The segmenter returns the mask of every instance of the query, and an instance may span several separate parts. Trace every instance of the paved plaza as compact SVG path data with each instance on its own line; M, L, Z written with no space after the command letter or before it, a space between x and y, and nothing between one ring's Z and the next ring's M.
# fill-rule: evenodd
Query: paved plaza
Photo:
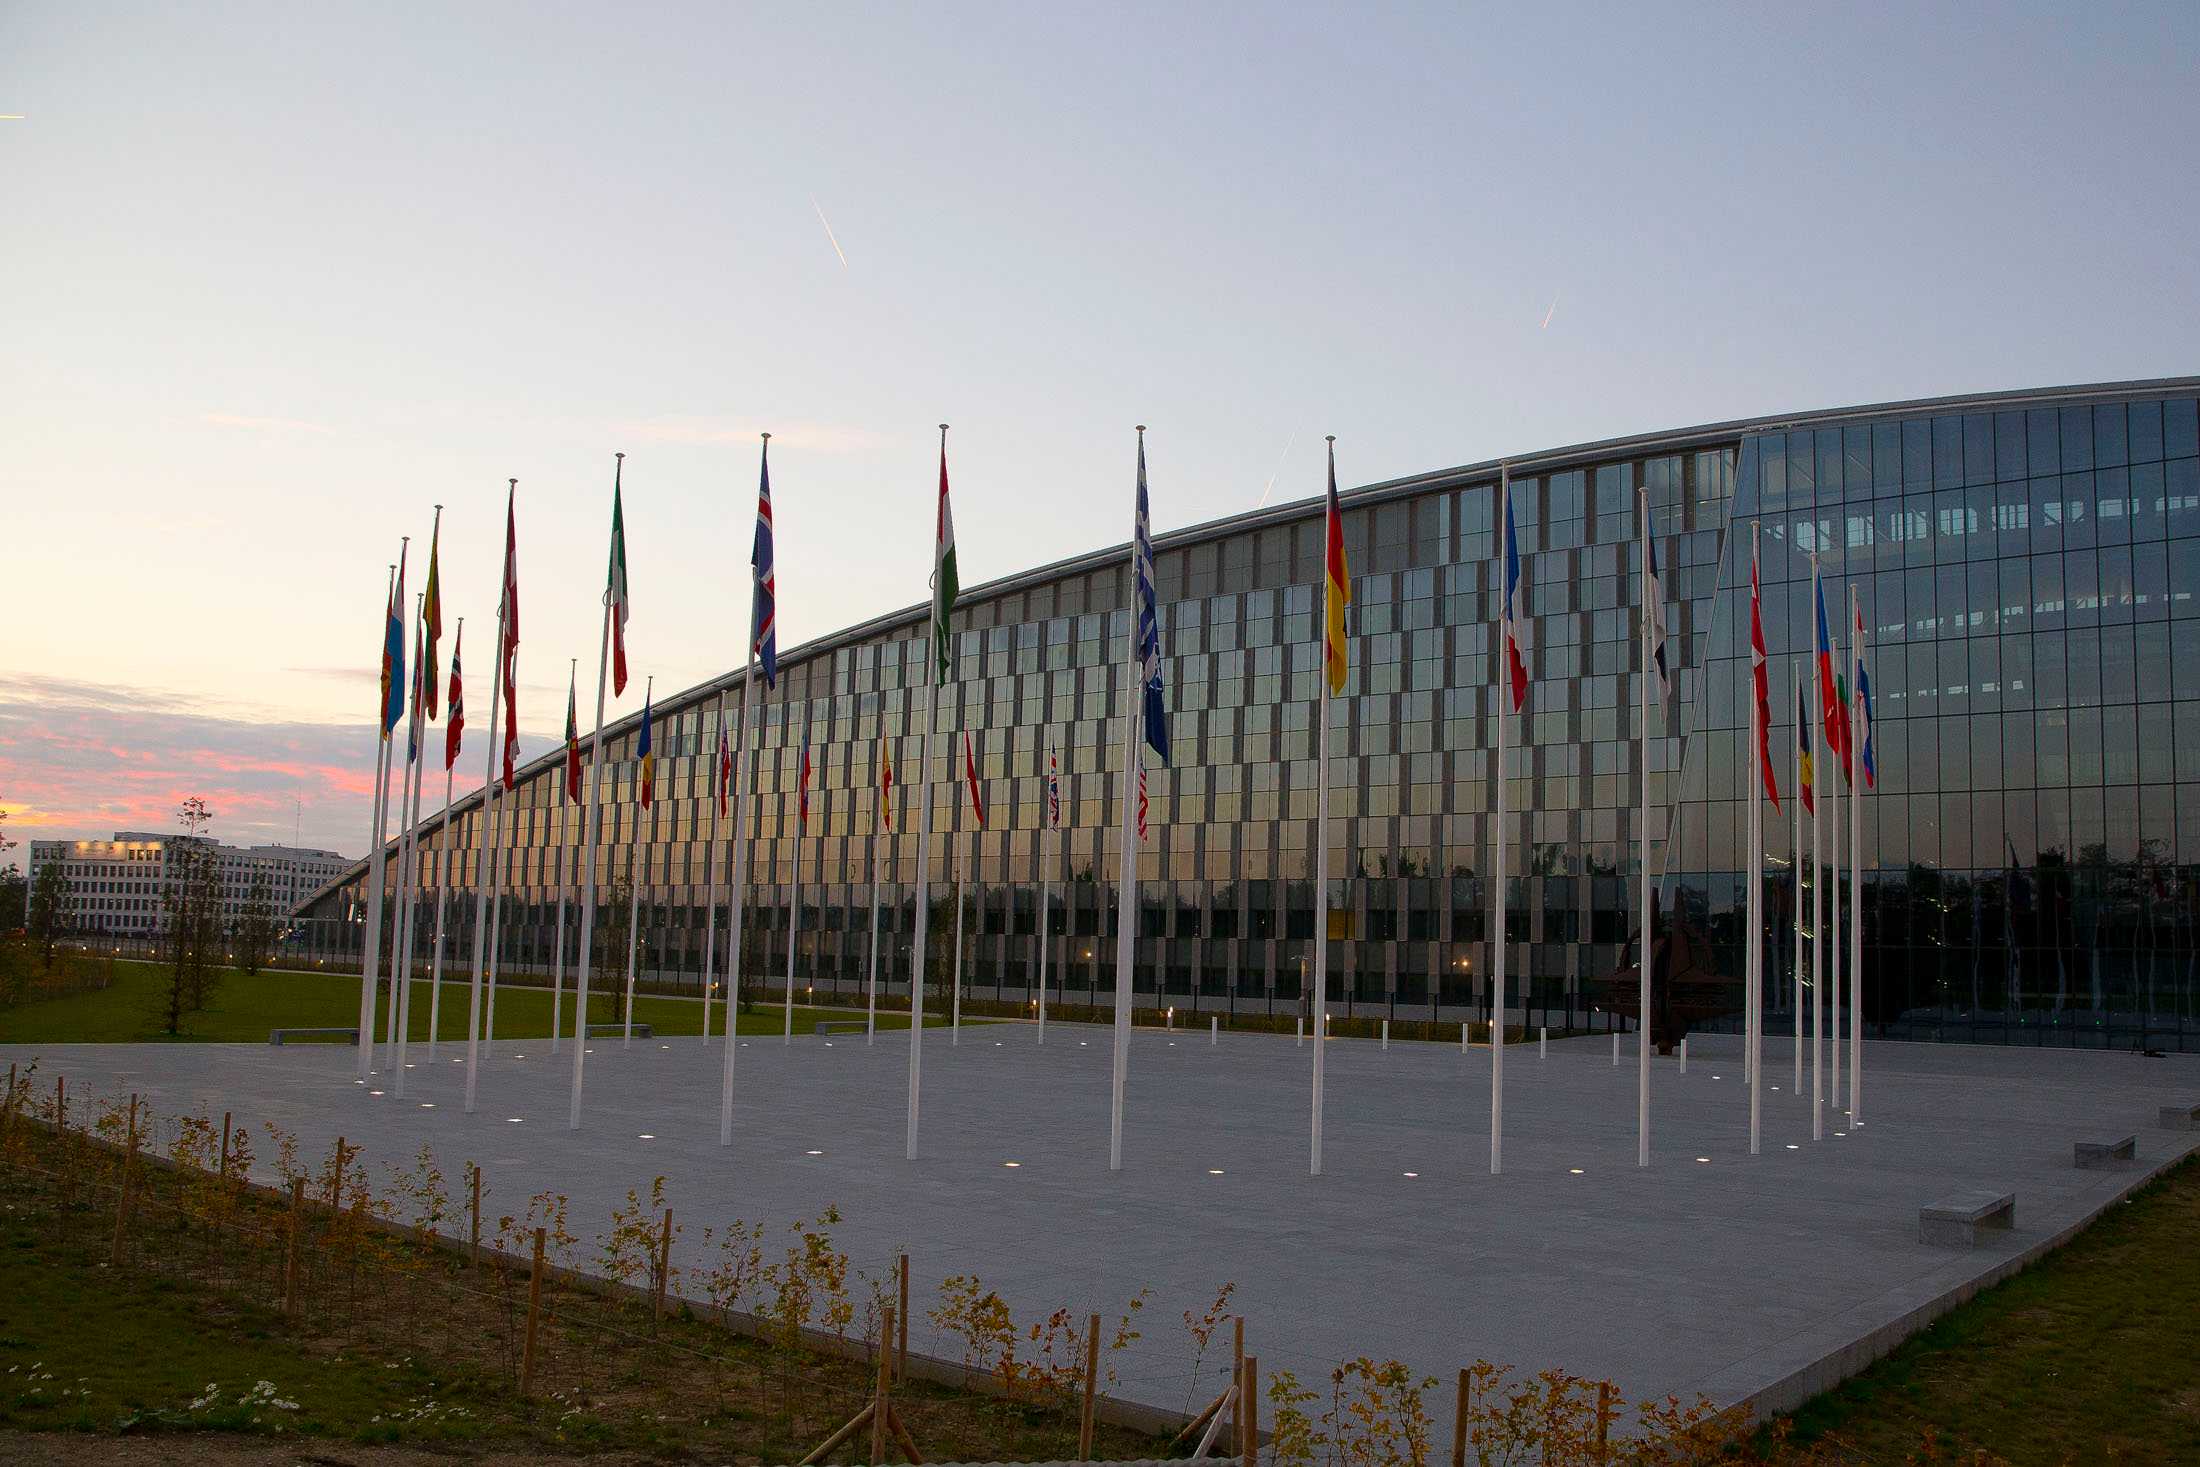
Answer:
M834 1203L852 1265L881 1277L906 1248L920 1304L946 1275L976 1273L1028 1324L1059 1307L1113 1317L1136 1289L1152 1288L1141 1341L1119 1359L1120 1395L1170 1409L1215 1386L1194 1383L1183 1311L1199 1314L1227 1280L1264 1366L1319 1380L1336 1361L1364 1354L1441 1376L1477 1358L1616 1380L1631 1397L1670 1393L1783 1407L1879 1351L1936 1304L2086 1220L2200 1138L2155 1124L2160 1105L2200 1101L2200 1058L2059 1050L1868 1044L1864 1127L1810 1140L1809 1103L1792 1095L1788 1044L1768 1043L1763 1155L1750 1158L1738 1039L1698 1036L1685 1077L1671 1058L1653 1061L1653 1167L1636 1169L1633 1038L1615 1069L1606 1038L1507 1051L1505 1175L1486 1172L1490 1053L1435 1045L1333 1040L1327 1067L1326 1176L1307 1176L1309 1050L1284 1037L1139 1030L1134 1040L1122 1173L1106 1171L1110 1032L1007 1023L927 1034L921 1161L903 1160L908 1036L741 1040L735 1144L716 1145L721 1052L698 1041L592 1040L583 1129L566 1130L570 1053L551 1059L546 1042L504 1042L483 1066L476 1114L462 1112L462 1045L415 1052L405 1101L356 1086L350 1049L214 1045L14 1046L0 1063L39 1059L41 1083L65 1071L73 1094L143 1092L159 1112L222 1111L295 1129L308 1156L346 1135L379 1171L431 1143L453 1185L469 1160L484 1166L492 1215L547 1187L569 1194L584 1253L626 1191L660 1175L686 1234L679 1261L697 1261L703 1224L764 1220L772 1235ZM1919 1206L1976 1187L2017 1194L2016 1230L1972 1251L1927 1247L1917 1240ZM2074 1170L2071 1143L2138 1133L2138 1160L2117 1170ZM919 1315L911 1349L957 1358Z

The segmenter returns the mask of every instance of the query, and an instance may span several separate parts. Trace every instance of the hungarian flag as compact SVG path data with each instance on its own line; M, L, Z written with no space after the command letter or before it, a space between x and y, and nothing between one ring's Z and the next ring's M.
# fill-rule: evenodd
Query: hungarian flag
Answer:
M1806 696L1799 679L1797 683L1798 751L1798 786L1805 811L1815 816L1815 769L1811 731L1811 723Z
M401 608L404 591L405 553L401 546L401 558L386 609L384 646L381 665L380 694L381 737L386 740L403 716L405 703L403 622Z
M1845 736L1846 722L1841 681L1836 672L1833 649L1821 582L1814 574L1813 587L1815 611L1819 691L1827 749L1841 762L1845 775L1848 771L1848 753Z
M733 769L732 753L724 726L721 722L718 746L718 763L716 789L719 816L723 817L727 812Z
M970 732L966 729L963 733L963 748L965 767L965 780L972 810L978 827L982 829L985 824L985 810L983 796L975 761L973 742Z
M890 832L893 828L893 809L892 805L893 771L888 742L881 732L878 745L879 783L879 793L882 831Z
M439 517L431 539L431 554L421 618L425 628L424 682L426 715L431 720L437 717L438 646L442 629L442 613L440 599L439 555Z
M500 618L502 644L500 657L502 688L505 710L502 779L506 791L514 788L519 743L516 708L516 654L519 643L519 599L516 564L516 521L514 515L515 485L508 495L507 536Z
M944 685L951 679L953 668L953 652L951 618L959 591L954 530L950 501L948 471L945 456L945 425L942 425L942 435L936 518L935 564L933 576L932 631L936 662L935 685Z
M1164 693L1161 637L1159 630L1143 437L1139 439L1133 550L1138 646L1142 672L1142 712L1144 739L1165 767L1169 759L1169 738Z
M453 768L460 751L465 720L461 663L463 624L462 618L455 636L447 701L448 716L446 726L446 770Z
M1325 524L1324 665L1326 685L1331 695L1341 694L1350 667L1346 635L1345 609L1350 600L1350 582L1334 465L1334 438L1330 440Z
M569 668L569 689L567 719L565 730L565 797L570 804L580 801L582 790L582 764L580 743L578 738L576 692L574 681L575 673Z
M606 597L610 612L614 694L622 694L628 680L625 631L630 608L621 483L624 459L621 453L615 468L614 505Z
M1061 823L1061 806L1058 762L1056 751L1050 742L1048 749L1048 756L1046 780L1046 822L1049 827L1059 828Z
M1750 631L1751 661L1759 760L1763 785L1777 815L1782 807L1769 744L1770 708L1768 662L1761 610L1761 584L1757 552L1753 539L1751 569Z
M798 819L801 829L806 830L810 812L810 787L812 772L811 751L806 731L801 750L798 777Z
M767 688L776 688L776 592L773 539L773 517L768 466L768 433L764 440L757 519L752 548L752 651L759 660ZM944 462L943 458L943 515L944 511Z
M1527 661L1532 624L1528 613L1509 483L1509 472L1501 476L1500 494L1504 501L1502 562L1503 566L1503 600L1501 604L1501 636L1506 680L1512 712L1518 713L1523 708L1529 680Z
M1858 761L1862 770L1867 788L1876 789L1876 763L1872 732L1873 710L1868 672L1863 657L1864 626L1859 604L1854 610L1855 624L1852 636L1852 651L1855 667L1857 710L1857 725L1855 731Z
M637 756L640 806L646 810L653 806L654 786L654 761L652 731L653 715L651 701L645 698L645 707L637 744Z
M1650 664L1657 680L1658 694L1661 703L1671 695L1667 648L1667 631L1665 619L1665 597L1656 554L1656 543L1647 491L1644 491L1642 503L1645 579L1644 591Z

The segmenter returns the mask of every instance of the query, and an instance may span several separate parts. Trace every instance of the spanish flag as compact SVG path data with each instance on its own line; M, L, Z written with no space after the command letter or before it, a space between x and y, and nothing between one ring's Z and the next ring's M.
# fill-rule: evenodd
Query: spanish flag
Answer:
M1330 436L1329 448L1325 549L1324 632L1324 665L1326 685L1330 695L1341 694L1347 677L1349 661L1345 630L1345 608L1350 600L1349 578L1334 464L1334 436Z

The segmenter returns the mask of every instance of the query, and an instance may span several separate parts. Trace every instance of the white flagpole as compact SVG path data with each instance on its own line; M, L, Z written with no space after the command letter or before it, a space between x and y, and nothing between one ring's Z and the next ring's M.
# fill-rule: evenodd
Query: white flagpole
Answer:
M802 749L798 746L796 754L795 828L791 845L793 864L788 946L786 956L783 1045L791 1045L795 984L796 950L799 940L801 905L802 843L807 830L802 811L803 791Z
M391 992L390 1051L395 1076L394 1095L404 1099L408 1042L412 955L417 904L414 890L417 884L419 808L424 777L424 699L422 695L424 636L415 636L412 707L409 720L406 778L408 813L401 839L399 903L400 932L393 934L394 963ZM420 627L426 594L416 593L415 627Z
M1049 945L1051 864L1046 849L1046 835L1052 824L1053 800L1059 796L1044 792L1058 788L1058 777L1050 763L1044 784L1041 807L1042 824L1038 846L1042 893L1039 935L1038 991L1037 998L1037 1044L1043 1047L1045 1030ZM1052 750L1050 745L1045 751L1051 759Z
M1658 590L1649 574L1653 550L1647 486L1637 488L1642 539L1640 630L1641 634L1640 702L1641 722L1640 804L1638 836L1641 898L1638 971L1639 975L1637 1168L1649 1166L1650 1038L1653 998L1652 987L1654 892L1651 875L1651 730L1653 667L1652 627L1655 610L1650 599Z
M1137 524L1135 510L1127 570L1124 729L1120 775L1118 917L1110 1118L1110 1171L1121 1171L1123 1115L1126 1094L1138 907L1137 835L1135 815L1136 786L1141 757L1138 742L1138 714L1143 678L1143 660L1138 654ZM1143 424L1138 431L1142 447Z
M392 745L386 725L386 696L376 709L375 724L377 737L375 795L373 806L374 836L369 858L368 913L361 968L362 980L357 1071L362 1082L371 1075L374 1046L376 993L379 979L387 809L387 776ZM394 602L396 565L391 564L385 599L385 633L390 602Z
M644 867L648 854L637 809L631 841L629 870L630 904L629 937L625 971L622 1047L631 1046L633 1024L632 1015L634 996L638 939L639 898L645 875ZM653 710L653 675L645 680L645 709ZM651 808L651 835L654 836L655 808L653 801ZM641 777L637 755L637 782Z
M1829 761L1833 772L1826 781L1832 791L1827 820L1831 875L1827 893L1829 937L1826 973L1830 1014L1829 1029L1830 1061L1828 1098L1838 1123L1844 1089L1842 1003L1844 949L1842 942L1842 828L1839 771L1842 763L1837 754ZM1839 639L1828 632L1835 665L1839 660Z
M1490 935L1491 947L1492 1017L1490 1039L1492 1058L1492 1092L1490 1118L1490 1171L1494 1176L1502 1171L1502 1073L1506 1008L1506 936L1505 835L1507 727L1507 672L1503 628L1510 610L1501 604L1495 664L1496 761L1493 772L1495 791L1495 814L1492 827L1494 924ZM1504 595L1506 510L1509 497L1509 466L1501 465L1496 522L1498 540L1497 581L1500 598Z
M455 761L446 761L446 794L439 840L435 933L431 970L430 1020L427 1039L427 1052L430 1062L434 1060L436 1043L439 1031L440 999L445 937L446 901L450 876L456 853L453 841L452 806ZM455 623L461 638L464 618L460 616Z
M501 897L506 878L506 855L502 827L508 792L503 789L500 779L493 779L488 805L491 846L490 863L490 891L486 1001L483 1017L483 1044L486 1051L493 1054L495 1009L499 985L501 937Z
M562 801L558 809L558 903L554 940L552 984L553 1010L549 1052L554 1056L562 1051L562 1003L568 897L571 881L571 832L570 801ZM565 776L561 769L561 787Z
M1822 808L1814 812L1812 824L1812 887L1811 891L1812 943L1812 1066L1813 1140L1823 1139L1824 1078L1823 1074L1826 1021L1824 970L1824 885L1823 836L1825 821ZM1821 731L1824 727L1823 687L1815 673L1815 644L1812 654L1813 720ZM1811 780L1815 806L1822 797L1824 782L1819 773L1824 761L1814 757ZM1812 587L1813 627L1819 592L1817 559L1812 555Z
M1315 960L1310 1006L1313 1047L1310 1175L1321 1176L1324 1121L1324 1059L1326 1044L1328 893L1329 765L1330 731L1328 676L1325 669L1318 667L1317 810L1315 896ZM1328 571L1325 566L1323 583L1326 596Z
M1850 839L1851 873L1849 938L1850 942L1850 1067L1849 1099L1851 1129L1861 1126L1862 972L1861 913L1863 770L1861 744L1851 749L1852 766ZM1852 667L1850 686L1852 744L1856 744L1856 731L1862 727L1864 712L1862 677L1864 642L1857 587L1851 583Z
M1792 1092L1799 1099L1803 1090L1804 1012L1805 1000L1803 977L1803 877L1805 857L1802 839L1801 731L1792 744L1794 784L1790 803L1793 821L1791 848L1792 917L1794 926L1792 975L1793 1065ZM1800 694L1800 674L1791 662L1791 703L1799 719L1805 715Z
M960 1005L963 980L963 953L964 907L967 879L967 864L971 852L959 850L956 854L956 915L951 1023L951 1047L959 1047L959 1027Z
M598 693L590 756L588 802L583 821L584 869L580 927L576 972L575 1027L568 1130L579 1130L583 1096L594 919L597 895L602 767L602 739L608 675L613 609L610 588L607 583L600 643ZM623 468L623 452L615 456Z
M920 809L917 894L911 968L911 1031L905 1159L915 1160L917 1152L921 1099L922 1026L928 926L931 813L930 787L932 735L935 718L937 677L936 662L925 684L919 779L917 785Z
M886 797L882 791L882 802L879 813L874 816L874 831L868 846L870 897L868 974L866 1013L866 1045L875 1044L878 985L879 855L880 826L889 807L883 802ZM880 739L880 758L886 758L886 740Z
M738 1008L747 879L747 845L744 839L746 809L755 785L755 763L749 743L748 707L751 687L757 676L755 637L752 626L749 654L737 706L736 778L733 794L733 849L728 911L728 961L726 971L727 996L723 1005L724 1023L719 1144L730 1147L733 1132L734 1088L737 1048Z
M491 701L485 752L485 776L481 808L477 817L478 840L475 879L476 914L469 1011L464 1109L469 1115L475 1110L482 1031L483 982L490 924L489 886L492 846L491 817L497 783L498 736L508 607L503 570L500 566L497 621L498 627L491 667Z
M1745 755L1750 790L1748 843L1749 859L1745 908L1748 932L1745 968L1746 977L1745 1014L1750 1121L1750 1155L1760 1155L1763 1009L1763 892L1764 858L1762 749L1766 741L1755 684L1754 642L1749 689L1749 745ZM1751 568L1753 589L1759 585L1759 524L1751 521Z
M718 748L710 750L712 799L711 812L711 830L707 860L705 964L702 979L702 1043L707 1046L712 1038L711 1019L716 943L715 935L718 892L718 853L721 840L718 797L720 783L726 775ZM734 745L725 731L725 702L722 689L718 696L716 725L722 746L730 753ZM732 791L726 790L726 798L732 798Z

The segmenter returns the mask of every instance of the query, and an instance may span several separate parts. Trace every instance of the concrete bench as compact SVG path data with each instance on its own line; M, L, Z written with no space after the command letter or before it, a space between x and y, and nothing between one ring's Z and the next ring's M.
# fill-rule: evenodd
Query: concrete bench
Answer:
M2113 1141L2079 1141L2074 1143L2074 1166L2080 1169L2096 1169L2105 1167L2116 1161L2127 1161L2135 1158L2136 1136L2132 1135Z
M836 1033L847 1033L864 1032L867 1027L866 1021L856 1020L820 1020L814 1024L814 1032L818 1037Z
M2200 1130L2200 1104L2181 1104L2170 1106L2161 1106L2159 1113L2160 1127L2177 1130Z
M272 1030L268 1043L272 1046L282 1046L290 1042L302 1040L312 1042L341 1041L356 1045L359 1038L359 1028L326 1027L322 1028L289 1028Z
M1960 1193L1922 1208L1919 1214L1919 1233L1921 1242L1929 1245L1963 1247L1977 1245L1980 1233L1988 1229L2006 1231L2014 1227L2015 1195L1978 1190Z
M625 1025L618 1023L607 1024L590 1024L587 1028L587 1037L592 1039L625 1036ZM654 1038L652 1027L644 1023L637 1023L632 1026L633 1037L649 1039Z

